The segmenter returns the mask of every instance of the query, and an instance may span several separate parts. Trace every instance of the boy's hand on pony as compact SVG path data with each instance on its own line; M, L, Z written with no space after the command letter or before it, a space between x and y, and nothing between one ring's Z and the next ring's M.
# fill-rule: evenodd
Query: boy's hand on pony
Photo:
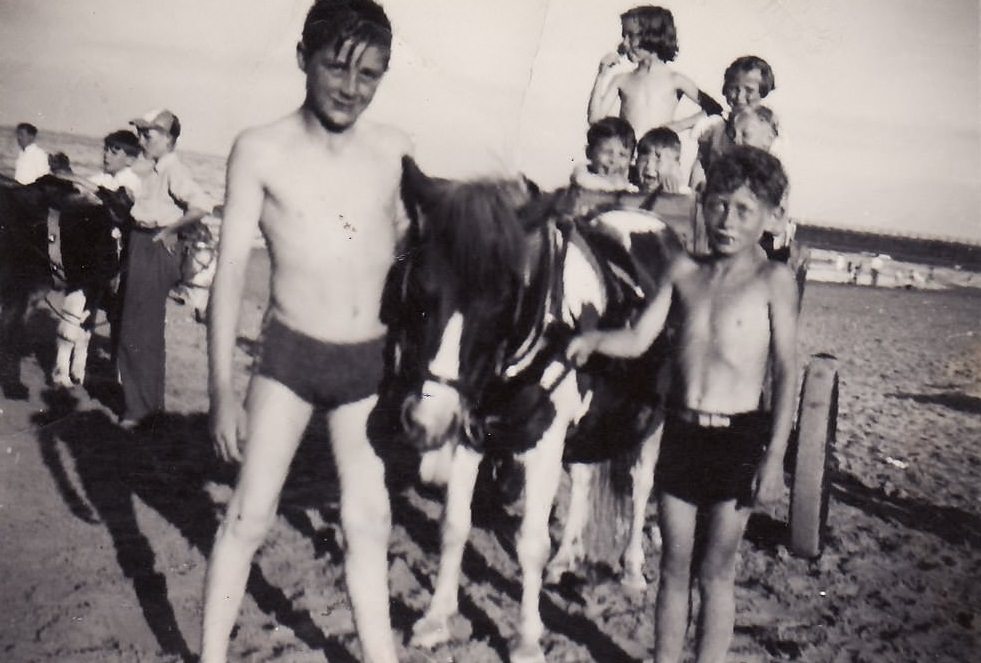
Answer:
M577 367L584 365L589 358L597 349L601 339L601 333L597 331L590 331L575 337L570 341L566 351L566 357Z

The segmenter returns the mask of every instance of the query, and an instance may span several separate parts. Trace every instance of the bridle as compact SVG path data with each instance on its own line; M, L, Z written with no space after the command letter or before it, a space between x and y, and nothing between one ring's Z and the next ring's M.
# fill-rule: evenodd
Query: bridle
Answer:
M434 374L427 364L423 374L423 381L442 385L456 392L460 402L460 414L454 418L448 431L459 430L475 448L482 448L485 426L493 421L495 414L482 411L480 399L485 388L494 382L528 385L540 382L547 367L556 361L563 363L563 371L543 391L548 396L575 367L564 355L564 342L549 337L549 327L562 320L563 285L562 272L574 228L572 224L550 219L536 231L540 248L537 259L527 265L525 278L517 290L514 310L509 320L512 333L503 335L493 346L493 360L484 374L486 378L476 382ZM409 413L418 402L418 397L410 396L403 401L401 415L403 430L410 430L411 424ZM412 263L403 270L399 293L403 303L407 301Z

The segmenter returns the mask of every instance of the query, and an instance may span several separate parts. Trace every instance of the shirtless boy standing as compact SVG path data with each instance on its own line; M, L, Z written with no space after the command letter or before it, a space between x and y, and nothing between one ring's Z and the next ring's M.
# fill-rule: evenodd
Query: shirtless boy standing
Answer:
M625 357L640 356L666 326L673 343L671 381L666 400L666 424L655 476L659 494L660 527L664 542L656 610L655 661L679 661L685 637L696 518L701 513L706 523L706 544L698 569L701 603L697 662L723 662L734 630L734 585L736 553L753 504L769 504L780 498L783 490L783 458L791 429L796 385L796 339L797 287L792 272L783 264L768 260L758 243L763 232L775 222L787 180L779 160L757 148L739 146L719 158L709 171L704 204L711 254L703 259L680 255L671 266L667 278L633 328L585 334L572 340L567 353L581 363L593 352ZM772 413L759 410L765 376L771 363L773 382Z
M254 554L276 516L277 503L291 461L315 405L327 408L330 438L341 484L341 518L346 544L345 573L364 660L374 663L393 663L397 660L388 611L387 557L391 513L382 464L369 443L365 427L383 370L382 348L385 329L378 317L383 285L393 260L402 212L399 194L402 156L410 152L409 140L395 129L357 120L371 101L388 67L392 37L390 23L382 8L370 0L317 1L307 15L296 57L306 77L306 99L299 109L277 122L243 131L233 147L228 164L226 201L212 301L209 337L211 428L220 455L242 461L238 482L212 552L206 580L202 648L202 662L224 661ZM232 388L232 356L247 264L257 224L264 235L272 258L271 297L244 414Z

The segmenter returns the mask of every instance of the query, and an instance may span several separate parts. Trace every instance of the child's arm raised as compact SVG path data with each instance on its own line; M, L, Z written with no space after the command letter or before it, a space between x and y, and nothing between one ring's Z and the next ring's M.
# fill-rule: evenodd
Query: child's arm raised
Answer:
M798 306L798 288L793 274L784 264L770 263L769 280L770 289L771 361L773 383L772 410L773 419L770 439L757 476L757 487L756 502L763 505L773 503L781 498L783 489L783 461L792 427L797 383L797 369L796 346Z
M601 59L588 104L587 117L588 124L592 124L601 119L614 114L612 111L617 97L619 86L614 84L617 77L615 69L620 60L619 55L615 53L609 53Z
M674 72L674 84L677 92L686 96L700 106L702 111L672 122L665 126L677 132L685 131L691 128L704 116L721 115L723 111L722 106L710 96L698 88L692 80L682 74Z

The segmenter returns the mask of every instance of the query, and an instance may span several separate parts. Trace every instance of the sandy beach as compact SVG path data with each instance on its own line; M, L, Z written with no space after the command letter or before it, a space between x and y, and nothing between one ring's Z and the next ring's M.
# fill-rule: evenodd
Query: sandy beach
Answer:
M838 357L842 383L827 549L817 562L795 558L786 550L786 505L752 517L738 564L736 633L730 661L967 661L978 648L981 625L981 453L981 292L971 289L925 292L811 283L805 294L800 353L829 352ZM0 597L8 607L0 624L0 659L7 661L179 661L197 652L205 559L235 473L214 461L206 433L205 329L173 301L168 314L168 412L142 430L123 432L106 407L111 379L104 325L100 325L87 388L58 393L46 386L43 369L51 363L53 322L42 306L29 319L35 354L22 363L31 396L28 402L0 401ZM232 648L232 659L255 661L357 661L360 654L343 588L337 490L326 442L316 417L291 473L276 524L256 559ZM548 661L613 663L650 657L658 558L648 544L647 593L629 596L611 577L571 578L547 588L542 600ZM517 507L477 506L476 523L464 561L460 616L454 624L455 643L427 652L402 648L404 661L503 661L517 620L520 585L514 547ZM391 615L403 643L430 596L438 554L439 494L414 490L392 498L395 526L390 549ZM242 390L266 295L267 260L257 251L252 262L237 361Z

